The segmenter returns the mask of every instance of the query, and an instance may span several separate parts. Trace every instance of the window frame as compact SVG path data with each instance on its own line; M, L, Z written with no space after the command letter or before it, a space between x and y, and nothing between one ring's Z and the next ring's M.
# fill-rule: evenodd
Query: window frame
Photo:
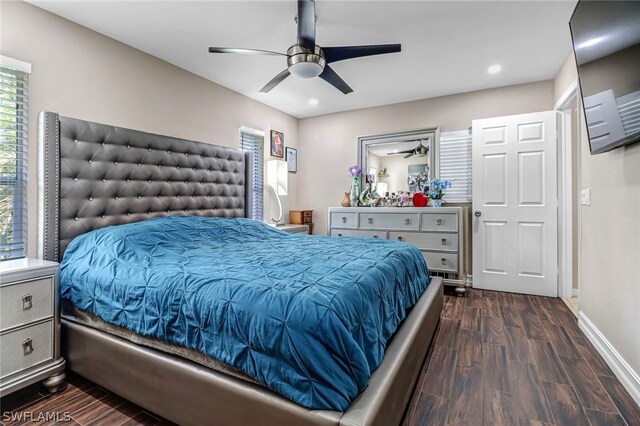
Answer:
M0 111L3 118L11 118L15 120L1 120L15 125L14 129L2 129L0 144L10 146L14 144L13 159L8 155L5 159L10 163L14 161L12 172L0 174L0 190L7 188L12 188L12 205L10 211L11 242L0 245L0 260L8 260L26 257L28 241L28 216L27 196L28 174L28 87L31 68L30 64L15 59L0 55L0 70L2 75L0 107L8 109ZM15 131L15 136L7 136L4 130ZM15 94L3 89L15 88ZM15 232L19 234L16 242ZM13 79L13 84L9 83Z

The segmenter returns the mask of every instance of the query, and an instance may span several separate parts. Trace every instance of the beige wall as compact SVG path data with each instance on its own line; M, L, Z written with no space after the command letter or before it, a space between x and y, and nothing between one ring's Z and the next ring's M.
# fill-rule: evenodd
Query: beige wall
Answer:
M640 373L640 279L640 166L640 143L594 156L590 154L583 113L580 109L580 170L581 188L591 188L591 206L580 206L580 280L579 284L580 294L579 302L580 310L606 338L637 374ZM557 75L554 92L561 95L572 80L576 78L575 66Z
M297 147L297 119L121 43L23 2L3 1L0 5L0 53L32 64L29 92L29 179L28 188L29 222L28 254L33 256L36 252L37 231L37 113L43 110L54 111L67 116L226 146L237 146L240 125L266 131L267 139L270 128L284 132L287 146ZM296 206L297 183L298 175L289 173L289 195L282 198L286 208ZM267 191L265 203L265 216L270 215L271 193Z
M357 138L361 136L437 126L443 131L462 130L469 128L473 119L548 110L553 109L554 89L552 81L540 82L461 94L339 113L303 119L299 123L299 141L300 145L299 166L299 203L301 208L314 209L314 234L326 234L328 206L338 206L344 192L349 189L350 181L346 171L348 166L357 162Z
M560 99L564 92L577 77L576 64L573 54L570 54L556 76L554 80L554 102Z

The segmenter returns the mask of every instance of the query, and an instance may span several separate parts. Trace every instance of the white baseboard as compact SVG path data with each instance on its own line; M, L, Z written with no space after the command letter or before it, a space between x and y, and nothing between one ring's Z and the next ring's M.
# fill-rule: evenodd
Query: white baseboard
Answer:
M579 290L576 288L572 288L572 297L578 297L579 295Z
M578 324L581 329L607 363L621 383L638 405L640 405L640 377L622 357L606 338L584 314L585 313L579 312Z

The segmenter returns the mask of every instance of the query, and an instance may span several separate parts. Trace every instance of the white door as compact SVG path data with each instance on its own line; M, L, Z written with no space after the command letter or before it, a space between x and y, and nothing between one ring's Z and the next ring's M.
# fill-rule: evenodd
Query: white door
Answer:
M473 120L473 286L478 288L557 297L557 177L556 126L555 111L542 112L477 120Z
M583 100L585 111L585 115L589 133L591 150L596 151L612 142L623 138L625 134L623 126L613 91L610 89L584 98Z

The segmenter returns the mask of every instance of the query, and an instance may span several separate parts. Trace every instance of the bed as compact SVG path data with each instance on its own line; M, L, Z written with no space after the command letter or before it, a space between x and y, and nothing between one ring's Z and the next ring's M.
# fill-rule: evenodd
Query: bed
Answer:
M235 363L233 355L218 361L232 369L217 368L185 353L152 343L164 337L134 327L133 334L94 326L101 320L115 327L146 320L134 315L141 310L125 304L108 318L95 305L95 300L80 291L90 283L105 293L126 293L141 275L120 275L118 283L91 276L86 282L80 279L100 265L70 257L74 262L63 263L61 273L80 287L68 286L65 300L75 300L72 308L95 316L84 321L68 313L63 319L63 350L70 369L150 410L180 424L333 424L337 425L398 424L409 400L442 309L442 281L434 277L427 287L415 276L420 259L412 258L412 251L390 242L365 243L355 239L351 243L363 270L369 270L382 257L399 256L397 264L416 265L386 274L372 271L369 280L380 278L375 291L395 310L384 310L375 326L381 331L381 341L367 349L361 340L372 332L352 333L358 342L336 363L319 368L330 357L322 356L310 364L313 353L336 353L338 346L349 346L354 340L332 337L333 347L326 342L298 357L315 398L290 387L287 378L302 374L277 364L275 377L263 377L254 370L260 363L260 356L252 355L250 363ZM159 229L176 226L177 235L186 235L194 228L191 251L202 253L207 242L196 239L215 228L219 234L206 236L206 241L221 239L234 227L243 228L228 238L251 241L251 233L258 234L252 251L258 253L259 241L268 241L278 252L317 240L319 247L316 258L322 253L334 253L325 262L343 262L351 250L339 250L340 243L330 238L288 235L245 218L251 195L247 154L238 150L78 120L46 112L40 114L40 257L60 261L66 250L83 254L102 241L94 236L134 230L147 237ZM298 282L283 272L320 279L323 272L298 269L310 259L292 259L293 253L284 253L287 264L274 268L264 254L260 261L269 272L260 277L278 275L274 282ZM198 268L189 257L182 268L165 271L157 277L148 277L148 271L158 271L158 264L146 270L148 280L142 287L154 286L177 269L199 290ZM130 251L147 239L128 236L118 243L107 242L104 247L120 247L128 237L131 244L123 252L131 254L131 265L147 262L156 255L139 259ZM344 308L345 312L359 312L354 301L366 299L360 287L354 285L352 298L341 292L339 300L354 302ZM337 334L344 316L332 323L322 318L311 329L324 328L321 335ZM225 272L235 279L237 274L252 282L257 278L243 274L246 264ZM197 353L208 352L197 338L188 349ZM342 326L349 330L362 326L362 317ZM297 323L302 326L313 318L313 309ZM167 236L148 242L155 250ZM393 283L389 276L407 275L405 280ZM185 324L184 317L177 316L169 322ZM296 346L313 348L315 339ZM314 299L331 290L322 286ZM327 371L337 375L320 383ZM172 346L183 347L186 343L174 341ZM339 374L336 365L348 366ZM266 316L277 317L277 313L267 311ZM343 387L340 378L350 376ZM269 328L262 322L255 329ZM344 282L358 279L347 275ZM318 375L305 370L319 369ZM172 330L167 324L157 328Z

